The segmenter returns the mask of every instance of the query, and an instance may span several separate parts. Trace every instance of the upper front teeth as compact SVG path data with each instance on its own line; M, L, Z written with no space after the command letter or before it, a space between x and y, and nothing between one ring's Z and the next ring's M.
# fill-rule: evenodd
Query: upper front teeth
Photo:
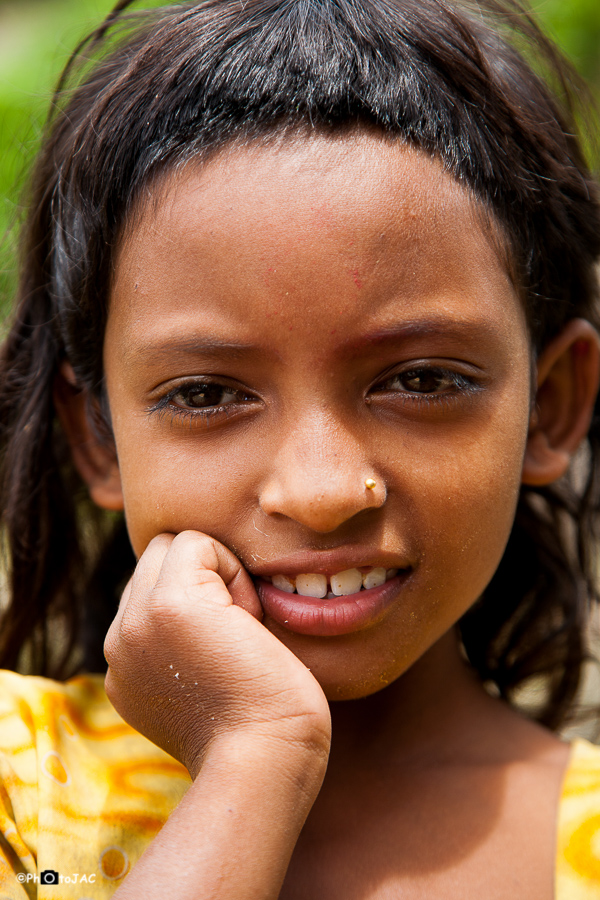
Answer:
M296 583L295 587L297 593L303 596L318 598L324 598L327 593L327 580L326 576L319 574L301 574L296 577Z
M387 579L394 577L397 573L396 569L387 570L381 566L372 569L363 575L356 567L331 576L331 593L336 596L350 595L359 592L361 588L370 589L384 584ZM277 588L288 593L296 591L299 595L316 598L325 598L328 594L328 580L325 575L304 573L299 575L294 579L284 575L272 575L272 584Z
M331 590L337 596L347 595L355 593L359 591L363 585L363 577L361 572L357 568L346 570L331 577ZM383 573L383 579L385 582L385 570L381 570Z
M287 577L283 575L274 575L272 578L273 585L284 592L293 593L295 592L295 586L294 582Z
M363 585L366 590L374 587L377 587L386 582L388 576L385 569L381 568L376 568L363 576ZM393 574L396 574L395 569Z

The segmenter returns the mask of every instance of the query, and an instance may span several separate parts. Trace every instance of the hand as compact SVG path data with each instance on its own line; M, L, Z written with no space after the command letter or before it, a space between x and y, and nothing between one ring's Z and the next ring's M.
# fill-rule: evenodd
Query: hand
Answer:
M317 754L328 754L330 735L329 707L321 688L304 664L261 624L262 610L253 583L237 558L223 545L204 534L188 531L175 536L163 533L150 542L122 596L120 608L106 638L105 653L109 666L106 681L107 694L120 715L137 730L185 764L194 778L207 751L215 744L239 736L282 753L281 744L301 746Z

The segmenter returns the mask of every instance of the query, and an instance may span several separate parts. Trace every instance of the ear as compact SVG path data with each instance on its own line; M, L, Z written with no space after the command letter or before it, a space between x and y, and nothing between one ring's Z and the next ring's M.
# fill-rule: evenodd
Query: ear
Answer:
M590 323L582 319L575 319L570 321L561 333L553 339L540 355L537 366L537 387L534 410L531 417L522 475L523 484L535 486L547 485L559 479L567 470L572 456L588 432L592 417L600 378L600 341L597 333Z
M55 379L53 397L56 410L61 424L68 441L75 467L88 487L91 498L96 504L104 509L118 511L124 508L120 476L115 449L111 444L100 439L93 427L89 416L90 402L88 392L79 388L71 365L67 362L63 362Z

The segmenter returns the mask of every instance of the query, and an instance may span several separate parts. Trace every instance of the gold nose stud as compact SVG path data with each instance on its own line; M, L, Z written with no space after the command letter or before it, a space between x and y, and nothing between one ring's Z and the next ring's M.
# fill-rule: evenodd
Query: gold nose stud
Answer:
M373 478L369 478L365 480L365 487L369 490L374 490L376 486L376 482Z

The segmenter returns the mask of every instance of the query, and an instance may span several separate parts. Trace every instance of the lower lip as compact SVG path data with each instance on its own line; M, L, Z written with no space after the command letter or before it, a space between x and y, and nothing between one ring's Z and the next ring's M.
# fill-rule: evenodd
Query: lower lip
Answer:
M379 622L396 599L401 586L406 583L411 570L404 570L381 586L361 591L355 594L329 599L320 599L287 593L276 588L272 584L261 579L257 580L257 589L264 613L287 630L299 634L318 636L335 636L348 634L368 628Z

